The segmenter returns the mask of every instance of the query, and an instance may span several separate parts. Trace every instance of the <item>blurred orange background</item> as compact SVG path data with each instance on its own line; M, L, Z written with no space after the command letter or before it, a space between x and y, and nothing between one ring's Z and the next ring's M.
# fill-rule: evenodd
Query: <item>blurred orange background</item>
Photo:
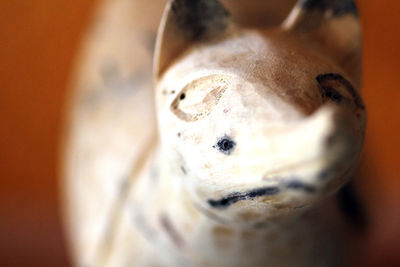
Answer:
M58 148L62 125L67 84L84 29L88 24L95 4L95 0L41 0L37 1L16 0L12 1L0 1L0 266L70 266L62 234L57 188ZM369 111L366 147L359 173L358 180L371 222L369 230L360 242L364 262L359 266L400 266L400 73L400 2L395 0L358 0L364 32L364 97Z

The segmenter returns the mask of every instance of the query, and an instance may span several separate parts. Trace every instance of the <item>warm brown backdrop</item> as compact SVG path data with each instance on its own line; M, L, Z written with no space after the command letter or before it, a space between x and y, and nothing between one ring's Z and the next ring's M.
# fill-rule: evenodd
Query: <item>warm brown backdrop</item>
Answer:
M66 86L80 38L87 23L94 5L95 0L39 0L35 1L19 0L2 0L0 4L0 266L69 266L62 237L57 199L57 150L66 91ZM362 255L371 266L400 266L400 140L400 74L400 2L396 0L359 0L364 31L364 95L369 111L368 131L366 151L362 164L360 184L372 222L367 236L361 240Z

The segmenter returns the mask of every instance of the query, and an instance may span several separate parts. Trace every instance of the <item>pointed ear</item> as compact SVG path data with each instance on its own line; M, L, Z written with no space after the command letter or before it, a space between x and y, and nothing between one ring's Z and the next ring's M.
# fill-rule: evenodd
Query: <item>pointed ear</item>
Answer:
M293 10L283 24L283 27L287 30L297 32L301 34L306 35L318 42L323 48L328 56L335 60L342 68L353 80L359 87L360 83L361 67L361 39L360 26L357 7L353 0L299 0Z
M189 46L197 42L205 41L222 34L227 28L230 22L229 14L218 0L170 0L164 12L160 27L158 32L154 62L154 74L158 79L175 58L176 58Z

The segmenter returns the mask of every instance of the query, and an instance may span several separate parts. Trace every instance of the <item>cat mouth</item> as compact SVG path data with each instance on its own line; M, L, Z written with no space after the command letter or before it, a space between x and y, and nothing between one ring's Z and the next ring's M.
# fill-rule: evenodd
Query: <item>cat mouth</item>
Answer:
M267 196L275 196L290 191L302 192L308 194L313 194L317 193L319 186L318 187L311 183L305 181L297 176L289 176L285 178L279 175L272 176L271 172L270 175L265 175L263 178L264 181L269 181L277 179L277 185L275 186L259 187L248 191L238 192L234 192L218 199L208 199L207 202L212 208L223 210L238 202L243 201L254 200L260 197ZM341 173L345 173L349 171L347 165L343 166L337 162L334 164L329 164L320 170L316 172L314 177L317 181L327 183L334 174ZM302 164L298 164L291 166L295 169L299 167L304 167L304 161ZM306 163L312 163L316 161L309 161Z
M306 193L311 194L315 193L318 190L313 185L307 184L299 180L290 180L290 181L280 186L276 186L262 187L254 189L249 191L241 192L235 192L216 200L210 198L207 202L212 208L219 209L226 209L232 205L238 202L246 200L253 200L260 197L265 196L275 196L279 194L288 190L297 191L302 191Z

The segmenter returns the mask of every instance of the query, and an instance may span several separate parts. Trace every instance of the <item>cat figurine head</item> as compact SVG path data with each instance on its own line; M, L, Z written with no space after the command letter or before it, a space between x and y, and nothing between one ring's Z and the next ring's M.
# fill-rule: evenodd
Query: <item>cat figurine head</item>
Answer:
M253 225L266 219L279 218L301 213L318 204L330 196L349 180L359 157L365 133L365 108L359 93L360 81L360 30L357 9L353 1L302 0L298 2L286 20L278 27L255 29L242 27L232 21L226 9L217 0L173 0L167 5L158 34L155 57L154 72L156 103L162 155L172 179L178 179L190 195L196 206L226 221L239 224Z

